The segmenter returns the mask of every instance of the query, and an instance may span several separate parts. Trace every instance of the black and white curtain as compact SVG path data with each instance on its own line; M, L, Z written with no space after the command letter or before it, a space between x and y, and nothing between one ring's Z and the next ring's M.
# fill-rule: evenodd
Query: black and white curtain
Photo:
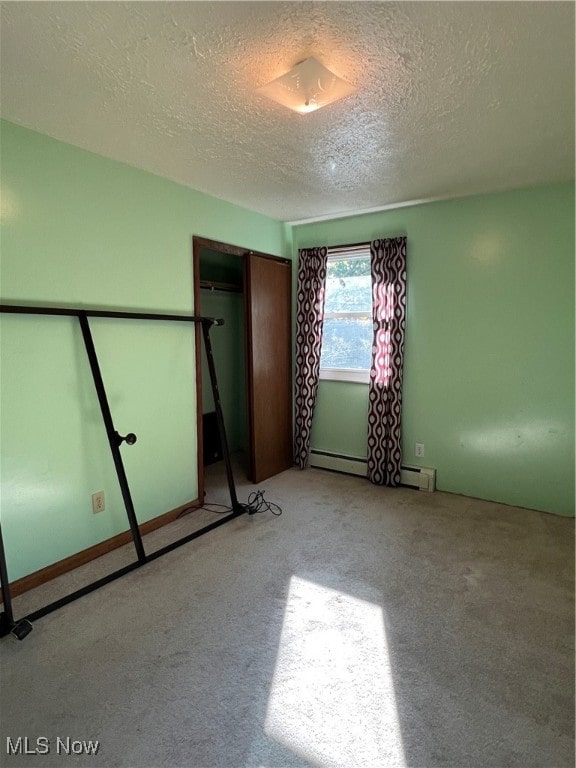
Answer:
M368 440L368 477L374 483L396 487L400 482L402 457L401 442L403 366L406 311L406 237L399 237L372 241L371 246L373 341L369 388Z
M310 438L313 414L318 388L322 339L325 288L327 267L327 247L316 247L299 250L297 293L296 363L295 378L295 444L294 449L295 463L301 470L307 466L310 454Z

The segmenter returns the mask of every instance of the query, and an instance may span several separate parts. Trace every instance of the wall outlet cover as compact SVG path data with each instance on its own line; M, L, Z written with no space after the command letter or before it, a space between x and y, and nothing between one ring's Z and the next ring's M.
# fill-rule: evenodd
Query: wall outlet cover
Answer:
M94 514L101 512L105 510L105 495L104 491L99 491L99 492L92 494L92 510Z

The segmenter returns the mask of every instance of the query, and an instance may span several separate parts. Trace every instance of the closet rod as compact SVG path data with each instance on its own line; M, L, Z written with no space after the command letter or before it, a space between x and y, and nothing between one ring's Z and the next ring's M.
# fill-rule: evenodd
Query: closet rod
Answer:
M201 290L219 291L231 293L233 292L240 293L242 292L242 287L238 285L231 283L227 283L215 281L211 281L201 280L199 284Z

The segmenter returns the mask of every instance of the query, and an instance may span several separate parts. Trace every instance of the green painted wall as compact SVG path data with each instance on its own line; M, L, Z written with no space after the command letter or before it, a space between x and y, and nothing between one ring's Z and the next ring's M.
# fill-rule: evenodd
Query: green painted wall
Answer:
M237 293L216 291L212 292L203 290L200 295L201 311L203 315L224 319L223 327L212 330L211 338L215 363L218 374L218 386L224 418L228 443L231 452L245 450L247 437L246 429L244 339L244 316L243 293ZM203 413L214 411L214 402L205 354L203 349L202 380Z
M192 239L193 234L279 255L289 255L287 229L281 223L125 165L111 161L6 122L0 122L1 217L0 293L4 303L61 304L158 312L193 312ZM72 319L1 316L1 512L10 578L14 580L128 528L78 327ZM197 497L194 355L191 329L164 323L93 320L93 331L117 429L138 434L137 445L122 448L139 521L144 521ZM106 494L106 511L94 516L89 495L103 488Z
M572 185L557 185L415 207L321 223L291 227L128 166L105 159L9 123L1 122L0 292L3 302L77 305L177 313L193 311L191 242L193 234L287 257L295 246L354 242L379 236L407 234L409 246L409 283L405 378L404 445L406 463L437 467L439 488L568 515L574 513L574 194ZM1 514L12 580L116 534L127 525L76 321L64 318L15 317L1 316ZM97 320L92 325L117 429L137 432L138 444L122 449L139 519L145 521L197 496L193 347L188 329L170 324ZM366 386L323 381L320 386L313 436L314 448L365 456ZM106 493L106 512L92 515L89 495L102 488ZM417 461L412 453L416 440L426 443L426 458ZM230 383L227 371L221 371L224 388Z
M402 235L408 236L408 297L405 359L403 445L405 464L436 467L438 489L566 515L574 515L574 189L572 184L560 184L398 209L294 227L294 248L365 241L379 237ZM317 449L366 456L367 385L321 382L313 426L312 445ZM415 441L425 443L425 459L414 458Z

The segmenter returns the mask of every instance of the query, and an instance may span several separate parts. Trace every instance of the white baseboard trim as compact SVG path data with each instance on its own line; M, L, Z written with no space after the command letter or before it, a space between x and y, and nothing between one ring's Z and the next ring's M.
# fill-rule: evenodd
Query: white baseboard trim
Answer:
M366 477L367 473L367 461L363 458L332 453L311 449L310 465L314 467ZM435 491L436 483L436 470L432 468L426 468L403 465L401 469L401 485L415 488L429 492Z

